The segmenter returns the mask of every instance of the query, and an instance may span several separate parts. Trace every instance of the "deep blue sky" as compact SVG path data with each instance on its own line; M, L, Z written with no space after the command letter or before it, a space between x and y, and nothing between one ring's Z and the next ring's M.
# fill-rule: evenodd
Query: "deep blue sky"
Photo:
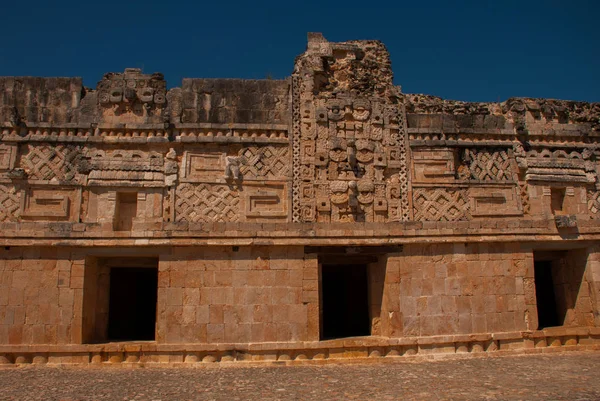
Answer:
M85 86L94 87L106 71L121 71L126 67L142 67L146 73L163 72L170 86L179 86L183 77L284 78L292 72L294 57L305 49L307 31L322 32L328 40L379 39L386 44L391 54L396 83L407 93L427 93L451 99L474 101L495 101L514 96L545 97L600 102L600 0L566 0L529 1L525 0L429 1L261 1L112 1L93 2L4 0L1 7L0 75L67 76L83 76Z

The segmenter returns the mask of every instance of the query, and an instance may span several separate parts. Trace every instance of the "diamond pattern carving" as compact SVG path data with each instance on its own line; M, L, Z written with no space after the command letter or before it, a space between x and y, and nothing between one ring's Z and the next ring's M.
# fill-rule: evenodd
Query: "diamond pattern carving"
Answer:
M239 155L246 159L246 164L241 166L240 171L246 176L254 177L277 178L285 178L289 175L290 169L290 165L289 150L288 146L279 147L273 146L264 147L250 146L240 150Z
M175 206L176 221L199 222L234 222L239 221L239 197L237 193L230 190L227 186L221 185L199 184L200 185L183 184L177 187Z
M416 188L414 191L414 200L413 204L414 212L414 219L418 221L453 221L466 220L470 219L469 204L467 195L465 190L434 189L422 188Z
M591 214L593 219L599 219L600 217L600 192L598 191L589 190L587 194L588 204L588 208Z
M475 179L484 181L513 180L511 169L511 160L506 150L499 150L493 151L479 150L475 151L466 149L467 156L470 160L469 168L472 176Z
M527 183L521 183L519 184L521 200L523 208L523 213L525 214L529 214L530 210L530 200L528 192L528 187Z
M22 155L20 165L26 172L29 178L41 180L48 180L57 179L60 181L70 181L74 179L77 172L77 166L81 160L82 156L82 147L61 145L42 145L38 146L28 145L26 152Z
M14 188L0 185L0 222L11 221L16 220L17 215L20 205L20 200L19 193L14 191Z

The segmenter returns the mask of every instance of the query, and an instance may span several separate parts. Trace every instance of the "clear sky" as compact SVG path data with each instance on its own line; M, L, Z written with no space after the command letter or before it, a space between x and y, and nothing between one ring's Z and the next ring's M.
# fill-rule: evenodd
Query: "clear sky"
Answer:
M183 77L260 78L284 78L292 72L294 57L305 50L307 31L322 32L328 40L378 39L384 42L391 54L396 83L407 93L427 93L445 98L472 101L501 101L514 96L543 97L600 102L600 0L546 0L406 1L313 1L193 1L119 0L91 1L3 0L1 6L0 75L65 76L82 76L86 86L94 87L105 72L120 72L126 67L138 67L149 73L163 72L170 87L179 86Z

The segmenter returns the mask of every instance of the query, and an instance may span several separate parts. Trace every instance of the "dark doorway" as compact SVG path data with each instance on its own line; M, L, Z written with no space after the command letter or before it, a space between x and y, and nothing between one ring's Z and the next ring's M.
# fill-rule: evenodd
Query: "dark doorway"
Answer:
M110 272L110 283L108 329L108 341L130 341L135 340L142 341L155 339L156 312L157 298L158 268L151 268L111 267Z
M370 335L367 265L361 264L354 265L349 264L345 265L322 265L322 319L323 325L322 340L338 338Z
M553 280L552 267L553 262L544 260L542 261L538 260L534 262L535 287L538 316L538 329L543 329L547 327L552 327L561 325L558 315L557 310L555 288Z

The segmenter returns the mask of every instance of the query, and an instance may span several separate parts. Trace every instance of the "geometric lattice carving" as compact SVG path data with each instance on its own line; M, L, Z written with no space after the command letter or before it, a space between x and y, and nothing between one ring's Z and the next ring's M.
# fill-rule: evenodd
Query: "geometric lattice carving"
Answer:
M406 112L403 105L401 111L398 115L399 122L398 123L400 131L398 140L399 152L399 176L401 196L401 220L406 221L410 220L410 216L409 197L406 195L409 193L408 164L406 156L407 152L407 127L405 118Z
M266 147L252 146L241 148L239 155L244 157L246 161L245 165L242 165L240 169L241 173L250 177L283 178L288 176L290 169L289 150L288 146L270 146Z
M0 222L8 221L12 221L16 220L17 212L20 207L20 198L19 193L15 191L14 187L8 187L0 184Z
M466 190L433 189L425 188L413 189L414 202L413 200L414 220L419 221L450 221L469 220L470 216L469 203Z
M292 222L302 222L302 211L300 203L300 199L302 198L301 191L302 180L300 174L300 161L301 131L300 94L300 77L295 74L292 77L292 164L293 168L292 191Z
M513 180L510 157L506 150L483 150L465 149L465 157L469 162L469 169L473 179L484 181L498 181Z
M590 210L591 218L594 219L599 219L600 217L600 192L593 190L588 190L587 196L588 202L587 201L589 212Z
M529 214L530 210L530 200L528 192L528 184L526 183L520 183L519 188L520 188L520 192L521 200L523 208L523 214Z
M82 152L81 147L56 144L58 145L42 145L38 146L28 145L27 150L21 157L20 165L26 172L29 178L41 180L51 180L56 178L60 181L69 181L73 180L77 171L77 166L80 162L82 158Z
M200 184L196 185L184 183L178 186L176 191L175 212L175 217L176 221L198 222L235 222L239 220L239 197L237 192L231 191L228 186L222 185Z

